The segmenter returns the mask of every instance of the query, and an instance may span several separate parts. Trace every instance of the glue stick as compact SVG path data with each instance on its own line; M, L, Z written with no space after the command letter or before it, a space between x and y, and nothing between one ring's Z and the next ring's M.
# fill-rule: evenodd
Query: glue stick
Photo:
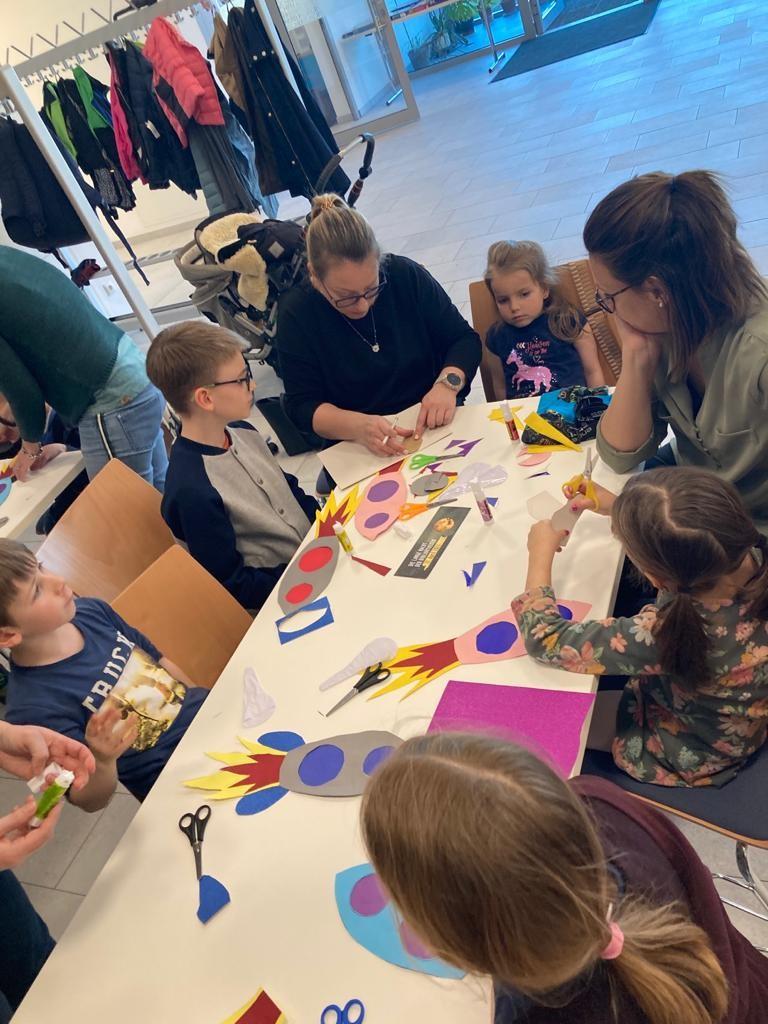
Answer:
M490 523L493 521L493 517L490 506L484 493L480 485L476 483L472 483L471 489L476 501L483 522Z
M335 535L338 539L341 546L347 554L351 554L354 549L348 534L342 524L337 522L333 524L333 530Z
M62 768L54 762L45 769L43 773L32 780L28 784L36 797L36 812L30 823L30 828L36 828L41 826L44 820L66 793L73 782L75 777L73 772ZM50 775L53 771L57 774L51 785L46 785L45 780L46 775Z
M519 434L514 419L514 415L510 407L508 402L504 401L501 406L501 409L505 425L508 431L511 442L518 441L520 440Z

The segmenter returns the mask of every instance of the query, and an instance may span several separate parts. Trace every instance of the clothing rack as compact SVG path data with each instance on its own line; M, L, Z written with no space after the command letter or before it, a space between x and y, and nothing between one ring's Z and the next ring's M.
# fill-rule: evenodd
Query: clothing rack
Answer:
M65 21L58 24L54 32L54 43L38 33L38 37L49 45L49 49L37 56L33 55L34 37L29 41L29 54L14 45L6 50L6 65L0 65L0 104L12 103L14 110L25 125L72 205L150 342L159 331L159 326L151 310L133 281L97 215L90 205L25 90L24 83L72 60L76 62L88 59L106 43L116 41L146 28L158 17L170 17L202 5L194 0L162 0L112 21L114 0L109 0L108 16L90 8L105 24L86 33L84 15L80 31ZM289 80L295 86L276 30L264 0L254 0ZM62 25L77 37L57 46ZM27 58L12 67L8 62L11 49Z

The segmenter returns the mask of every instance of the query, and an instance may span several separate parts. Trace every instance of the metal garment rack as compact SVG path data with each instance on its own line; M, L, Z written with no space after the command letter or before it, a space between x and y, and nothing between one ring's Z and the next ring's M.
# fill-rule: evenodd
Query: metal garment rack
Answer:
M28 54L13 45L6 52L6 65L0 65L0 101L10 102L21 120L25 125L72 205L150 342L159 331L158 322L132 279L97 215L86 199L75 178L26 92L24 82L70 61L86 59L108 42L116 41L146 28L158 17L170 17L200 5L194 0L159 0L154 4L131 13L115 21L110 20L114 3L110 0L109 18L90 8L105 24L91 31L84 32L84 15L80 31L65 21L56 26L53 45L44 35L36 34L50 48L37 56L33 56L34 36L30 41ZM263 0L255 1L282 64L287 67L281 45ZM61 25L75 34L75 38L63 44L58 44ZM12 67L8 64L10 49L20 54L26 59ZM286 71L289 80L295 86L292 76Z

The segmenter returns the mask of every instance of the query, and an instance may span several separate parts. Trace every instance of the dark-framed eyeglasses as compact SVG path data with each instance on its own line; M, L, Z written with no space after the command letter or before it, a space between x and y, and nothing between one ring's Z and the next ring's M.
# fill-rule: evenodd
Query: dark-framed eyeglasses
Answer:
M616 296L620 295L630 289L633 285L628 285L612 293L606 293L597 288L595 292L595 301L598 307L608 314L614 314L616 306L615 301Z
M347 296L340 299L335 299L329 296L336 308L341 309L350 308L363 299L370 303L374 301L378 296L387 283L387 277L382 271L378 284L357 295Z
M234 384L241 385L246 385L248 388L253 379L252 371L249 363L245 360L244 367L245 373L239 378L215 382L203 385L208 388L211 388Z

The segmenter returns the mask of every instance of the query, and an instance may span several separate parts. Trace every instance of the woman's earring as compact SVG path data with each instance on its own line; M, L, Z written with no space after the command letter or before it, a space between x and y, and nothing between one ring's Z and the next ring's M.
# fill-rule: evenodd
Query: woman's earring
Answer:
M663 300L659 300L658 305L659 308L663 308L664 304Z

